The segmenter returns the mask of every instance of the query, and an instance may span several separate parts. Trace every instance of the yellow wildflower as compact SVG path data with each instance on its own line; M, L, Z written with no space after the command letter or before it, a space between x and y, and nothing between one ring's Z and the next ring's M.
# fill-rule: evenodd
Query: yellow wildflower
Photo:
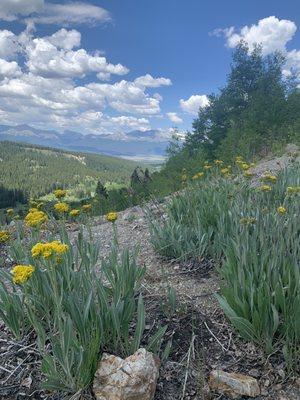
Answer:
M58 241L51 241L53 242L42 243L40 242L34 245L31 250L32 257L35 258L44 257L42 258L48 259L55 255L57 256L57 261L60 261L60 258L61 254L65 253L69 250L69 246L66 244L62 243Z
M181 177L181 181L184 182L188 181L187 180L187 175L185 174L184 173Z
M4 230L3 230L1 231L0 232L0 243L4 243L8 241L10 238L11 237L9 232Z
M12 208L8 208L6 211L7 214L11 216L12 214L13 216L14 210L13 208Z
M240 219L240 223L244 225L256 224L255 223L257 222L256 218L250 217L244 217Z
M261 179L262 180L268 181L271 182L275 182L277 181L277 177L274 175L268 174L266 174L262 176Z
M251 178L254 174L248 170L246 170L244 174L245 177L247 178Z
M67 195L67 191L62 189L56 189L54 192L54 194L57 199L61 199L65 197Z
M226 175L230 174L230 169L228 168L224 168L219 171L224 175Z
M264 192L268 192L271 191L271 187L268 185L263 185L259 187L259 191L260 190Z
M82 210L85 212L87 212L91 211L92 205L91 204L87 204L82 206Z
M30 209L28 214L26 215L25 220L25 224L30 227L38 227L42 224L48 220L48 218L46 214L42 211L40 211L36 209Z
M114 222L117 220L118 216L116 212L109 212L106 216L107 221L115 223Z
M280 206L277 208L277 212L282 215L286 213L286 208L284 206Z
M194 180L201 178L205 175L204 174L203 172L199 172L195 174L192 178Z
M300 186L289 186L288 188L287 186L286 193L287 195L291 195L295 194L300 193Z
M80 210L78 209L74 209L72 210L71 210L69 214L70 214L71 217L76 217L80 214Z
M222 165L223 163L223 161L218 159L217 159L213 162L217 165Z
M59 202L54 205L54 209L59 213L67 213L69 210L69 205L67 203L63 202Z
M247 171L250 167L250 165L244 162L242 163L240 164L242 165L240 165L243 170Z
M18 284L22 284L26 282L31 276L35 270L35 268L31 265L17 265L11 270L13 277L13 283Z
M212 168L212 165L206 164L204 165L204 169L208 170Z

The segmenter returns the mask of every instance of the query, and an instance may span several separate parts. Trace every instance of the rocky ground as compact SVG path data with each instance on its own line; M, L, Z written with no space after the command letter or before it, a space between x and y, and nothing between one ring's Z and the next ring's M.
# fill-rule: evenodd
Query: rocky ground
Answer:
M134 207L120 213L116 223L120 248L128 247L132 249L139 247L139 262L146 266L147 272L142 289L144 295L148 317L147 328L150 332L152 327L161 324L168 326L165 342L172 338L173 345L168 361L162 365L158 382L155 400L211 399L226 400L228 397L209 388L208 377L212 370L219 369L230 372L236 372L251 376L258 380L262 393L255 400L293 400L300 399L300 379L291 375L287 375L283 368L283 361L278 353L273 354L266 359L258 347L244 341L234 332L224 316L214 296L218 292L220 282L215 267L210 260L200 260L196 263L182 263L176 260L170 261L162 259L153 251L145 212L142 207ZM56 396L51 396L39 389L40 375L39 371L40 363L32 333L19 344L15 343L6 329L0 324L0 399L60 399ZM102 217L94 218L91 227L94 236L101 244L101 254L104 258L109 250L113 237L112 225ZM175 307L171 307L166 300L169 287L174 289L177 299ZM11 267L4 246L0 250L0 265ZM151 204L157 218L161 218L163 205ZM255 170L256 176L270 168L270 163L263 167L259 166ZM70 226L71 236L76 237L77 226ZM90 399L94 396L89 388L83 398Z

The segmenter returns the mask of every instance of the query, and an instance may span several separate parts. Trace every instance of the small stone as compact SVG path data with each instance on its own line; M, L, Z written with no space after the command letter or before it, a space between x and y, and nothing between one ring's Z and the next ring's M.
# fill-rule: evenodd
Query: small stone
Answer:
M240 374L234 373L230 373L220 370L215 370L210 373L209 385L212 389L217 391L222 394L224 394L233 399L237 399L242 396L257 397L260 393L260 389L258 383L256 379L252 377Z
M97 400L153 400L156 388L160 363L158 357L149 352L144 349L140 349L136 352L125 359L104 353L100 362L94 378L93 389Z

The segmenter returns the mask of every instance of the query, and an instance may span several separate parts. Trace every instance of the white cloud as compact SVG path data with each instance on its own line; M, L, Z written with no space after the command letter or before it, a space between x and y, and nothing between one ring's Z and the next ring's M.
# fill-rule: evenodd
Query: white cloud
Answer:
M0 19L7 21L13 21L19 19L21 22L41 24L50 24L68 26L71 24L92 24L103 23L111 20L109 12L103 8L95 5L79 1L69 2L65 4L61 4L46 2L43 0L1 0Z
M75 48L80 46L81 40L81 33L74 29L70 30L67 30L63 28L56 32L52 35L44 38L47 40L56 47L59 48L67 50L72 50L75 46Z
M0 78L8 78L20 76L22 73L20 68L18 64L14 61L9 62L3 59L0 59Z
M86 3L77 1L64 4L57 4L45 2L43 9L39 14L39 15L31 19L34 23L41 24L51 24L68 26L71 24L90 24L88 25L110 21L111 17L108 11L101 7Z
M93 55L87 53L86 49L79 49L75 51L71 49L80 45L81 34L75 30L69 31L62 29L49 37L37 38L32 40L26 47L27 61L26 63L30 72L45 77L63 77L67 78L78 77L82 77L91 72L103 74L109 79L110 74L122 75L127 74L129 70L124 66L120 64L112 64L107 62L106 58L101 56L97 52ZM101 78L102 75L97 76Z
M171 122L176 123L174 124L179 124L183 122L183 120L178 116L176 112L168 112L167 115Z
M151 128L150 125L149 120L145 118L139 118L127 116L117 116L119 117L114 117L110 118L110 121L115 124L119 125L121 127L130 128L131 130L135 130L137 129L143 131L149 130Z
M144 87L148 87L155 88L163 86L168 86L172 85L172 83L170 79L161 77L159 78L153 78L150 74L146 74L146 75L136 78L134 82L138 86Z
M200 108L206 107L209 103L208 97L205 95L191 95L189 99L185 100L181 99L180 102L180 106L182 110L192 115L196 116Z
M21 16L27 16L33 13L38 12L42 10L44 5L44 0L1 0L0 19L8 21L12 21L16 19Z
M16 55L20 48L20 46L18 38L13 32L6 30L0 30L0 57L3 58L10 59L14 57Z
M293 21L276 18L275 15L259 20L258 23L250 26L245 26L238 32L236 32L234 27L215 31L219 35L222 31L225 36L228 47L233 48L243 39L249 46L250 51L253 50L255 44L262 44L262 49L264 54L269 54L275 51L285 51L286 45L293 37L297 29L296 25Z
M296 49L286 53L286 61L285 65L283 69L283 73L286 77L290 76L292 71L300 78L300 50L294 50Z
M152 129L148 117L161 116L160 104L162 97L157 93L152 94L148 93L148 88L172 84L168 78L154 78L148 74L138 78L134 81L122 80L113 83L101 82L109 79L111 75L121 76L128 72L127 68L121 64L112 64L98 52L90 53L80 47L81 39L81 34L76 30L61 29L49 36L36 37L34 29L29 26L26 30L17 35L10 31L0 30L0 115L2 123L14 124L27 123L38 127L50 129L79 129L83 132L103 134L114 134L121 138L125 131L136 129L145 130ZM83 80L89 73L89 81Z
M234 27L223 29L217 29L212 33L218 36L224 35L226 39L226 43L228 47L233 48L242 40L248 44L250 52L252 51L255 44L261 44L263 54L266 55L278 51L282 52L287 59L282 71L284 76L289 76L292 70L300 77L300 50L296 50L288 51L287 45L293 38L296 32L297 28L296 24L292 21L283 19L279 19L274 16L272 16L259 20L257 24L242 27L238 33Z

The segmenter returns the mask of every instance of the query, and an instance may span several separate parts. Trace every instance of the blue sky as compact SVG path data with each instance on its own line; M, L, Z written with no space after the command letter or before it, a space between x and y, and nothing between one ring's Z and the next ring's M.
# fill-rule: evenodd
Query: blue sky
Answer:
M111 134L119 136L133 129L161 128L162 136L170 134L172 126L177 126L182 131L189 129L199 107L207 104L206 95L216 90L224 84L229 68L232 51L240 39L246 40L251 47L255 42L262 42L265 55L279 49L285 53L288 60L283 72L286 76L293 69L300 73L300 37L297 28L300 18L300 8L295 0L280 1L276 0L243 2L234 0L221 1L179 0L108 0L83 2L56 0L2 0L0 11L0 117L3 123L26 123L42 128L73 129L86 133Z

